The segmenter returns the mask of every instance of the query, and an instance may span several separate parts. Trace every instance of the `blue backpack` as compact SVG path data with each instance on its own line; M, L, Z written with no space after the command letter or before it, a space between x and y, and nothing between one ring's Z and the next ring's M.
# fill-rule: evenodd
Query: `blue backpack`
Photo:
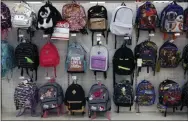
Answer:
M183 19L184 21L183 16L184 12L182 7L177 4L176 2L173 2L171 3L167 6L165 7L161 13L161 20L160 18L161 22L160 25L162 33L163 32L172 33L179 32L183 32Z
M1 76L2 78L5 77L6 74L15 67L16 67L15 61L14 50L14 49L7 41L3 40L1 42Z
M137 95L136 100L137 104L143 106L149 106L153 104L154 104L155 100L155 95L156 97L155 93L155 90L153 85L148 81L146 80L144 80L140 82L137 87L136 92L136 97Z
M82 73L86 71L86 52L84 48L77 42L72 42L74 43L69 44L68 51L65 64L66 71L70 73Z

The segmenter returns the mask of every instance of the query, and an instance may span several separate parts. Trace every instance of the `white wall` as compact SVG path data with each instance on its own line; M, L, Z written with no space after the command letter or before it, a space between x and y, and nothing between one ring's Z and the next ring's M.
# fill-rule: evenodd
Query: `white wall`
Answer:
M173 80L177 82L181 85L186 81L183 77L183 70L180 63L180 66L174 69L161 69L161 71L154 76L152 70L148 75L145 68L142 68L142 71L139 76L137 80L139 82L144 79L151 81L155 87L156 92L158 95L158 87L159 83L168 78ZM16 68L13 73L13 77L10 82L3 80L2 83L2 112L10 112L15 113L15 109L13 97L14 91L15 88L20 81L19 78L20 74L20 70ZM68 85L68 75L64 68L64 63L67 51L67 41L54 41L54 43L58 49L61 59L60 64L57 68L57 82L63 86L64 92ZM114 36L110 34L109 37L109 42L107 46L110 54L110 67L108 71L106 81L103 77L103 73L97 73L97 79L102 81L108 88L112 97L113 91L112 62L112 58L115 51L114 46L115 41L114 40ZM85 74L76 74L79 80L78 83L82 85L86 93L87 94L91 86L96 83L94 73L88 69ZM88 35L83 35L79 34L76 38L83 46L87 52L89 58L89 52L91 48L91 33ZM43 33L40 31L36 31L34 39L33 37L33 42L37 45L39 49L47 42L43 37ZM162 33L157 29L154 37L151 38L151 41L153 41L160 47L164 42ZM39 66L38 75L38 79L37 83L39 87L46 82L45 75L45 69ZM188 43L188 39L185 38L185 34L183 34L174 42L182 52L183 47ZM16 47L18 45L16 33L16 29L11 29L13 30L9 33L8 40L12 46ZM111 14L114 9L122 3L116 2L111 3L109 2L103 5L108 9L109 22L110 22ZM141 112L145 111L146 112L156 112L156 105L148 107L141 107ZM168 3L155 3L155 5L159 15L162 10ZM135 19L136 7L135 2L126 2L127 6L133 9L134 13L134 17ZM61 13L62 6L66 3L57 2L53 2L53 4ZM147 32L141 32L139 42L146 40L148 36ZM82 3L87 13L87 11L91 6L96 5L86 2ZM35 11L37 12L43 4L31 4ZM133 50L136 44L135 41L135 32L133 35L133 44L129 47ZM9 6L10 10L15 4L15 2L9 2L4 2ZM123 40L122 38L118 38L117 48L122 44ZM187 3L182 3L180 4L184 9L188 6ZM120 108L121 111L129 111L129 108ZM112 112L116 109L112 101ZM53 77L53 67L49 71ZM122 76L118 77L118 81L126 77ZM155 104L159 100L157 95ZM103 38L103 44L105 44L105 40ZM132 109L132 113L136 110ZM70 39L71 42L74 39ZM134 87L135 89L135 84Z

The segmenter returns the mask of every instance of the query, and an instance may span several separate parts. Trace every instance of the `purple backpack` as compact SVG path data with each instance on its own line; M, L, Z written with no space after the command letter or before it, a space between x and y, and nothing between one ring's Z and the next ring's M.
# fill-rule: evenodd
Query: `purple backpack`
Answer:
M2 2L1 3L1 30L5 30L6 29L11 28L12 24L11 23L11 16L10 11L7 5Z

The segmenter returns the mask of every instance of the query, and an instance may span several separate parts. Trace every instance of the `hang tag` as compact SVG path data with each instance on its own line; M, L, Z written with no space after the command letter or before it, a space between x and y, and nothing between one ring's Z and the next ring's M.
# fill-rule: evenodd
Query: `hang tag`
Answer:
M76 33L74 33L70 35L73 37L76 37Z
M24 35L22 34L20 34L19 37L24 37Z
M24 76L20 76L19 79L25 79L25 77Z
M50 77L45 77L46 80L50 80L52 78Z
M142 59L137 59L137 65L138 67L142 67Z
M124 37L124 41L125 40L131 39L128 37Z
M97 37L97 41L100 41L101 39L101 37Z
M44 33L43 38L47 38L48 36L49 35L45 34Z
M101 81L98 81L98 85L102 86L100 85L102 84Z
M180 33L175 33L175 36L180 36Z
M169 41L172 43L175 41L173 39Z
M24 39L21 41L24 43L26 43L26 40Z
M156 35L154 33L150 33L149 36L152 37Z
M77 76L72 76L72 79L75 80L77 79Z
M97 34L97 37L103 36L101 34Z
M135 96L134 101L136 101L137 97L138 96Z
M24 80L23 83L26 84L29 82L26 80Z

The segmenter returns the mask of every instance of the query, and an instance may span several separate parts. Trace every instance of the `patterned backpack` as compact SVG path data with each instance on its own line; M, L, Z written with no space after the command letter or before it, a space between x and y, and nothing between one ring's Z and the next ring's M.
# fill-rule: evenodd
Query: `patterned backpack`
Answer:
M170 80L166 79L168 80L166 80L160 83L158 91L159 91L159 101L158 106L157 106L160 111L165 111L164 115L166 116L167 110L167 108L172 107L173 107L173 108L181 105L181 89L179 85L179 84L174 81Z
M142 67L147 67L147 71L149 74L149 67L151 67L154 72L154 76L155 74L155 69L157 57L157 52L158 48L156 44L154 42L150 41L145 41L136 46L135 51L135 55L136 59L142 59ZM138 68L138 74L141 70L141 67Z
M182 99L182 102L181 111L185 105L186 106L188 107L188 82L187 82L183 85L182 92L182 97L181 95Z
M62 109L63 105L64 97L64 93L62 88L56 81L55 83L55 79L51 79L50 81L46 83L42 86L39 89L39 98L41 105L40 103L41 107L41 116L43 117L47 117L47 113L46 112L51 109L55 109L59 110ZM57 111L59 115L60 112L61 111Z
M11 20L11 16L10 11L7 5L2 2L1 3L1 31L5 29L11 28L12 25Z
M70 31L73 32L81 32L83 34L87 34L87 32L86 28L87 24L86 15L84 7L79 4L75 2L72 2L72 3L64 5L62 9L62 15L65 19L65 20L69 22L70 26Z
M152 5L152 3L148 1L146 2L138 8L136 19L136 21L138 32L138 36L137 40L138 38L139 40L140 30L145 30L149 32L150 33L152 31L156 32L155 31L155 29L157 25L158 19L157 11L154 5L153 3Z
M113 99L115 104L118 108L117 109L118 114L119 112L119 107L121 106L126 107L130 107L130 111L131 109L132 104L133 106L133 98L134 100L133 92L133 88L131 83L129 82L131 81L122 81L118 83L113 83L115 84L114 86L114 90Z
M181 54L178 49L176 45L168 41L166 41L161 47L159 51L158 67L156 68L158 68L157 71L160 71L160 67L165 68L176 68L178 65L180 61L180 54Z
M12 71L15 66L16 68L16 62L14 52L14 48L10 45L9 44L7 41L3 40L1 42L1 76L2 78L6 76L5 75L11 70Z
M72 42L74 43L69 44L68 51L65 64L66 71L72 73L82 73L86 71L87 62L86 59L86 52L84 48L77 42Z
M99 84L94 84L90 89L88 96L88 107L89 111L88 109L89 113L88 114L89 118L90 118L94 111L95 112L106 112L111 110L111 103L110 96L109 92L107 88L104 84L98 83Z
M138 105L143 106L149 106L154 104L156 95L155 96L155 91L154 86L151 84L152 83L146 80L144 80L140 82L137 87L136 92L136 101Z
M185 78L188 68L188 45L186 45L183 50L182 59L182 64L184 71L184 76Z
M20 82L16 88L15 87L14 97L14 101L16 108L16 110L20 110L18 114L17 115L17 116L21 116L25 111L25 109L30 109L31 111L31 113L32 117L35 113L35 109L37 105L38 101L38 89L36 83L33 82L32 79L24 79L21 83Z
M188 8L184 10L184 30L186 31L187 39L188 37Z
M109 59L108 60L109 56L108 58L109 53L107 48L105 46L101 45L96 45L92 47L90 53L90 68L92 71L93 69L95 76L97 71L102 72L104 72L104 77L107 78L107 73L106 73L108 69Z
M19 3L15 6L13 7L12 12L12 17L11 22L12 20L12 26L16 28L27 28L33 30L33 31L36 30L37 24L37 18L36 14L29 4L25 2L21 2Z

